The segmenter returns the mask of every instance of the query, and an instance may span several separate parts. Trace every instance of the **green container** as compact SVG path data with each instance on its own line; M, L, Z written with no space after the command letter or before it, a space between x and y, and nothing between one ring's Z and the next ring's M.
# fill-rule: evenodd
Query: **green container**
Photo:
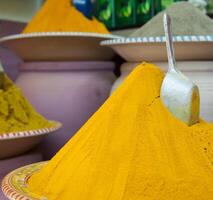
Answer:
M95 6L95 14L98 20L104 23L108 29L114 29L116 25L115 18L115 5L114 0L97 0Z
M159 13L162 9L161 4L161 0L153 0L154 2L153 1L154 7L153 5L154 9L154 14L155 14Z
M117 0L115 2L115 7L116 13L115 11L116 19L116 28L123 28L132 27L136 25L136 8L135 10L136 5L136 1L134 0L121 0L117 1Z
M213 0L207 0L208 5L207 6L207 12L211 14L213 14Z
M154 13L154 3L153 5L154 1L152 0L136 0L136 21L137 25L141 25L144 24L153 17Z

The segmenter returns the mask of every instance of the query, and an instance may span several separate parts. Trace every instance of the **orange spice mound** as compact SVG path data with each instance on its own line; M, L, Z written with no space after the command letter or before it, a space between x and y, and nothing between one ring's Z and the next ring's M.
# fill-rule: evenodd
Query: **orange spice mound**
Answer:
M145 63L138 66L115 92L66 145L38 172L29 179L28 185L30 189L34 194L38 194L51 200L213 200L213 126L202 120L198 123L190 127L173 116L163 104L160 97L160 90L164 74L159 68L151 64Z
M109 34L109 32L106 28L105 25L100 22L96 19L95 18L91 19L91 20L87 18L73 6L70 2L70 0L47 0L42 7L33 18L29 24L26 27L23 32L24 33L41 32L87 32L105 34Z

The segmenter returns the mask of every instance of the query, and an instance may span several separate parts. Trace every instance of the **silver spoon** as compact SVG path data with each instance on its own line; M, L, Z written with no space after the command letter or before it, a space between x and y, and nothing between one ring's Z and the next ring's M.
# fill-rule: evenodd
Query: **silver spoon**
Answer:
M4 73L4 69L1 63L0 64L0 90L3 86L4 76L5 71Z
M169 66L168 71L163 81L161 88L161 98L163 102L173 115L184 122L190 126L198 122L199 120L200 106L200 102L199 89L189 78L184 75L177 69L175 60L172 36L171 23L171 19L168 14L164 14L164 29L166 38L166 42Z

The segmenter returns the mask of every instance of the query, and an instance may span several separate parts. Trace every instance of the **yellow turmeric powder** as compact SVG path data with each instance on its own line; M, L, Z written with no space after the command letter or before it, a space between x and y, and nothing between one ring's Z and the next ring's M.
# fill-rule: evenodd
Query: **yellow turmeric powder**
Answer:
M9 78L5 75L3 81L2 89L0 89L0 134L19 131L32 130L49 127L52 126L52 122L50 122L43 117L35 111L35 110L31 105L23 96L19 88L17 88Z
M44 4L43 6L33 18L31 22L27 25L23 32L23 33L42 32L92 32L105 34L109 34L109 32L103 24L94 18L90 20L91 19L88 19L72 5L70 0L60 0L60 2L57 0L47 0Z
M152 200L208 200L213 199L213 126L201 120L200 122L190 127L173 116L162 103L160 97L160 89L164 74L160 69L151 64L143 63L138 66L124 82L105 103L78 132L56 155L53 159L46 164L43 168L29 179L29 187L32 192L46 197L50 200Z

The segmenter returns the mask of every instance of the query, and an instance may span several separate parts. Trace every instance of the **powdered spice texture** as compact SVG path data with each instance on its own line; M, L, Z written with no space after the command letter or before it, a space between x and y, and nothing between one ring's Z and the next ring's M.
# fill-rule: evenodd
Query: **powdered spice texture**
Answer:
M163 11L154 17L148 22L143 26L130 35L132 36L130 37L140 37L159 36L163 36L165 35L163 25L163 16L165 12L169 14L170 15L172 19L172 23L173 35L178 36L201 35L205 36L206 35L213 35L213 20L191 4L187 2L178 2L173 4L164 11Z
M67 200L75 199L80 200L208 200L213 199L213 126L202 120L198 123L190 127L174 117L161 102L160 96L160 89L164 74L157 66L143 62L129 76L124 82L104 104L89 120L69 142L38 172L29 179L29 186L32 192L46 197L50 200L56 200L60 199Z
M24 30L23 33L42 32L88 32L105 34L109 34L109 32L103 24L94 18L92 19L88 19L80 12L73 6L70 0L46 0L46 1L42 7L36 14Z
M22 94L21 90L15 86L11 80L5 75L3 78L3 82L2 87L0 90L0 134L7 133L15 132L19 131L34 130L43 128L47 128L53 125L52 123L47 120L42 116L36 112L36 111L33 107L25 98Z

